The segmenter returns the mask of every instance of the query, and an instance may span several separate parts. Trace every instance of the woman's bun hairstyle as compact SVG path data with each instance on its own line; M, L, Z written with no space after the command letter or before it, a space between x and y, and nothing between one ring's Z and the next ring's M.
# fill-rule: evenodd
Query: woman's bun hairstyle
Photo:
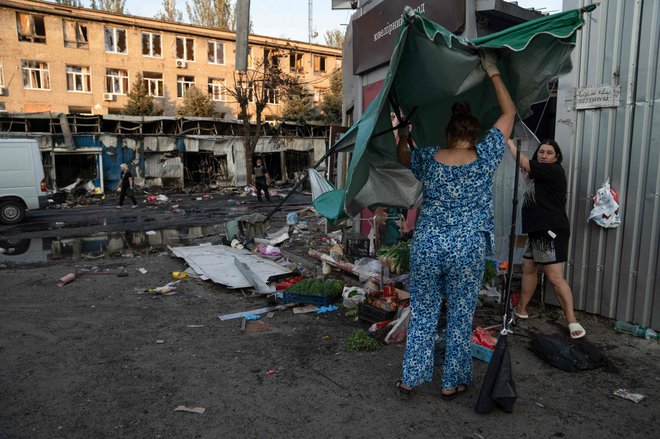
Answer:
M467 140L474 146L477 142L480 130L480 121L471 113L471 108L468 102L457 102L452 105L451 110L452 114L449 122L446 128L447 146L452 147L453 143L459 140Z

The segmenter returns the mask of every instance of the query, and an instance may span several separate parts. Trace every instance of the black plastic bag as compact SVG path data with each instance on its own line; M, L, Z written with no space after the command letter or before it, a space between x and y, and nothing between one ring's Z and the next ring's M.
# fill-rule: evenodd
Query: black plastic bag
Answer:
M586 354L582 352L575 346L567 343L559 339L540 335L533 335L531 341L531 348L534 353L549 364L562 370L571 372L581 370L588 370L597 367Z

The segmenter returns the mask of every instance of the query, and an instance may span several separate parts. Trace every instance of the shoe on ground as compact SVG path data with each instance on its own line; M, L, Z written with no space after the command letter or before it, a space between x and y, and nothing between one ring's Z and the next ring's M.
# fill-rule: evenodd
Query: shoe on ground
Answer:
M528 319L529 317L530 316L526 313L523 314L523 313L518 312L517 307L513 307L513 312L516 317L516 318L523 319Z
M576 322L574 323L569 323L568 326L569 332L572 339L578 339L583 337L586 335L586 331L580 323Z

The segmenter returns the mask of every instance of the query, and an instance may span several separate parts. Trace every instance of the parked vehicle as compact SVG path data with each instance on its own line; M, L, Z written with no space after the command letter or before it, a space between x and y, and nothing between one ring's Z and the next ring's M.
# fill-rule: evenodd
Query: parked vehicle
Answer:
M48 192L40 153L37 141L29 139L0 139L0 224L16 224L23 221L27 210L45 208L48 204Z

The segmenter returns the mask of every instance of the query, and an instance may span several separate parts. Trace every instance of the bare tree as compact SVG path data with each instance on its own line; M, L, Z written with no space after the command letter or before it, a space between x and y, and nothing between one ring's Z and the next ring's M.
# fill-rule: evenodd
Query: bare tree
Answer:
M126 0L91 0L91 8L102 11L122 14L126 14L125 6Z
M229 0L187 0L186 9L189 20L192 24L210 27L227 30L231 30L232 16L232 12L231 5Z
M344 42L344 35L342 31L338 29L333 29L335 30L330 30L326 31L324 37L326 45L334 47L341 48Z
M176 4L176 0L163 0L162 4L163 10L158 12L155 16L155 18L166 21L175 22L183 22L183 16L182 12L177 9Z
M239 117L242 121L245 153L246 159L246 172L248 181L251 181L253 171L252 166L253 153L260 137L263 123L263 111L271 104L276 104L279 100L281 95L285 93L292 82L293 78L283 73L279 66L278 58L283 55L271 54L267 59L254 61L252 67L245 72L234 73L234 85L226 87L227 93L234 98L240 108ZM254 126L250 121L254 115Z

